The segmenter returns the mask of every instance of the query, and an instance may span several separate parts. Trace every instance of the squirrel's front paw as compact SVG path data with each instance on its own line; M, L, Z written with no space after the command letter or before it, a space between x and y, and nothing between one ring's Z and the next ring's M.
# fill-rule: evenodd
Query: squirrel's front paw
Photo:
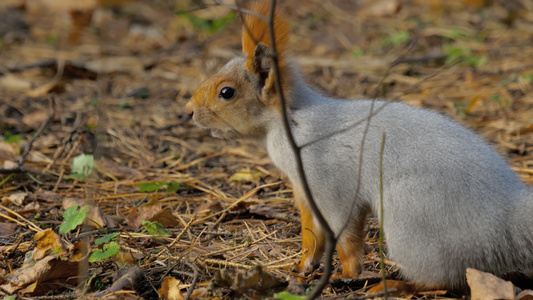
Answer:
M308 275L310 274L316 269L320 266L320 261L313 260L310 256L306 259L301 261L299 265L296 267L296 271L299 273L303 273L304 275Z

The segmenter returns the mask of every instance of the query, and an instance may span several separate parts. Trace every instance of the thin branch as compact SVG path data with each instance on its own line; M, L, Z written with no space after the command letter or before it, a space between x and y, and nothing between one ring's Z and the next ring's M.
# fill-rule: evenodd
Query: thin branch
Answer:
M302 161L301 152L301 148L297 146L290 127L288 119L288 113L286 103L281 84L281 74L279 67L278 54L276 50L276 44L274 28L274 19L276 4L277 0L272 0L269 14L268 23L271 46L273 54L273 66L275 85L276 91L279 97L284 128L291 147L294 151L298 174L301 180L304 194L315 219L323 229L326 242L325 251L326 261L325 259L324 273L309 295L309 299L317 298L328 283L332 272L332 257L336 242L336 238L333 231L320 211L315 201L308 185Z
M384 221L384 214L383 191L383 156L385 145L386 138L386 134L384 131L382 137L382 142L380 152L379 171L380 179L379 177L380 183L379 187L380 191L380 221L379 228L380 226L379 243L380 266L382 278L384 298L388 300L388 292L386 282L385 266L384 257L384 250L383 252L384 244L384 231L383 227Z
M198 278L199 274L197 269L193 264L186 260L182 261L193 270L193 279L186 295L184 299L187 300L189 300L196 285Z

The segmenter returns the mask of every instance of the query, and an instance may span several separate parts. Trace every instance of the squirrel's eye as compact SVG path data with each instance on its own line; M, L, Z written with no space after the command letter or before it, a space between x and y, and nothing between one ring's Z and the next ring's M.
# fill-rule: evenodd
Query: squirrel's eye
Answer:
M223 99L228 100L232 99L234 97L236 93L235 89L231 87L223 87L220 91L219 97Z

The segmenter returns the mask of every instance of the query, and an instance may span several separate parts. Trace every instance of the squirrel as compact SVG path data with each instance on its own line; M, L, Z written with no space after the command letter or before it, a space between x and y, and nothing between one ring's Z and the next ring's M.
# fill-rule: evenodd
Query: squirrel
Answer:
M342 266L341 278L356 279L362 270L366 218L371 214L383 219L383 225L389 256L397 265L403 277L425 287L457 289L466 287L466 268L474 268L501 276L517 273L533 275L533 189L522 183L499 154L473 132L439 113L401 103L382 100L344 100L327 98L306 85L295 65L289 61L287 45L289 38L288 20L277 10L273 19L276 47L282 90L286 98L290 129L299 147L306 179L316 204L338 239L336 247ZM298 271L309 273L319 266L324 250L324 232L313 216L303 192L302 179L297 171L295 156L283 124L281 105L274 83L273 58L268 26L264 20L269 16L270 1L255 2L251 9L256 14L246 14L243 25L243 55L233 58L216 74L202 83L186 105L186 111L197 125L210 130L213 137L229 139L252 139L261 142L266 148L271 160L289 179L293 186L295 203L301 215L302 256ZM380 200L380 173L383 178L383 216L379 216ZM386 136L383 153L380 152L384 132ZM383 166L382 174L379 169L380 158Z

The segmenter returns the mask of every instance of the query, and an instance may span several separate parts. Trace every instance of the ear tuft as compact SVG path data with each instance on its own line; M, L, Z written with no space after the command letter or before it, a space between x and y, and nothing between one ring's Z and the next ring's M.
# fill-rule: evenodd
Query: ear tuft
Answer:
M248 58L246 67L248 71L252 71L255 61L256 47L260 44L266 45L269 49L271 46L269 30L267 21L270 15L271 1L266 0L262 0L254 3L251 10L258 14L263 16L265 20L253 15L249 14L246 15L243 26L243 53L247 55ZM274 15L274 33L278 57L278 61L281 68L285 63L284 56L288 42L288 36L289 30L287 20L282 17L278 8Z

